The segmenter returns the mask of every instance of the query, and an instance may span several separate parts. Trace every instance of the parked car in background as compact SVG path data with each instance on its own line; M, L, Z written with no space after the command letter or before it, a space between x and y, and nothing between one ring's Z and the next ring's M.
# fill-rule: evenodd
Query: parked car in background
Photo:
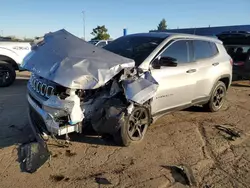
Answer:
M20 66L22 62L24 57L31 51L31 44L28 42L15 42L9 41L12 39L5 37L1 37L0 40L0 87L5 87L9 86L14 82L16 77L16 72L14 71L18 70L21 71L22 69Z
M202 105L211 112L215 112L221 109L224 103L227 90L230 86L232 78L232 59L227 53L221 41L213 38L192 35L163 33L143 33L124 36L115 40L103 48L98 48L83 41L64 30L60 30L45 37L43 44L35 49L30 56L25 59L23 64L24 68L31 71L32 75L27 86L28 90L29 114L30 124L33 130L37 135L41 135L45 138L49 135L67 135L73 132L82 133L86 127L90 126L101 135L112 135L117 143L126 146L143 140L149 125L160 116L169 112L186 108L195 105Z
M94 45L99 47L103 47L112 42L112 40L92 40L88 42Z
M229 55L232 57L233 61L233 70L234 78L237 79L250 79L250 32L232 31L230 32L224 32L216 36L223 42L223 43Z

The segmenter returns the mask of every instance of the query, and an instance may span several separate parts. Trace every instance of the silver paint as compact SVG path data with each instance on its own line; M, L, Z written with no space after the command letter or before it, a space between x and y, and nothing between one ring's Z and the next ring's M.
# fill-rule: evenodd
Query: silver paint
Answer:
M66 87L74 89L94 89L102 86L106 83L122 70L126 68L134 67L135 63L133 60L118 55L88 43L64 30L60 30L56 32L47 34L44 37L44 42L39 46L33 49L31 53L26 56L22 65L24 68L42 77Z

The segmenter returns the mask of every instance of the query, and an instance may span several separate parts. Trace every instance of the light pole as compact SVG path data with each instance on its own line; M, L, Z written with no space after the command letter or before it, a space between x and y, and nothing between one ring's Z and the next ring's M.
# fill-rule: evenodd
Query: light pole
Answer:
M83 37L85 41L85 11L82 11L83 17Z

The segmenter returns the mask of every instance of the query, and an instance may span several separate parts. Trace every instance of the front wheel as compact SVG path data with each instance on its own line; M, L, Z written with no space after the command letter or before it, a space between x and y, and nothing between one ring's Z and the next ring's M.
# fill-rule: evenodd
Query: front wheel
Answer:
M5 87L9 86L15 81L16 77L16 75L14 67L10 64L6 62L2 61L0 61L0 87Z
M226 86L223 82L219 81L218 81L212 92L209 102L203 106L207 109L207 110L211 112L215 112L219 111L222 107L225 101L226 93Z
M135 107L131 114L127 116L125 122L121 127L119 131L114 135L115 142L120 145L124 146L128 146L132 143L136 143L142 141L145 135L147 130L150 123L150 116L149 111L147 108L143 107L139 106L141 107Z

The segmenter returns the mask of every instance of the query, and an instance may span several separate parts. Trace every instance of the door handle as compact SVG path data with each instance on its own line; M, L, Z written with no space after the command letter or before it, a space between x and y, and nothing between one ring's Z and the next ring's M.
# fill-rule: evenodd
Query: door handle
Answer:
M187 71L185 72L187 73L192 73L196 72L196 69L191 69Z
M215 62L217 63L214 63L211 65L215 66L219 65L219 62Z

